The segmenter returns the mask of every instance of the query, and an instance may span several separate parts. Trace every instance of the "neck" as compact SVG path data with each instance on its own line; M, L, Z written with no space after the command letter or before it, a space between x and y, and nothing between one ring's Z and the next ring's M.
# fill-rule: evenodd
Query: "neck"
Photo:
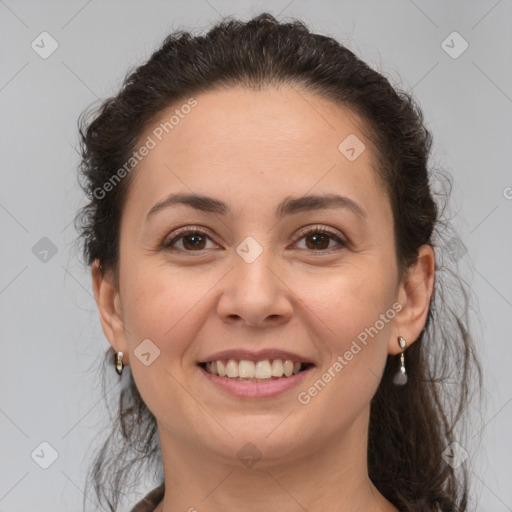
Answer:
M163 501L154 512L174 512L179 510L209 512L243 510L247 512L258 512L262 510L306 510L310 512L352 512L361 510L367 512L397 512L396 508L382 496L369 479L367 471L367 435L368 413L351 424L344 434L322 439L322 444L312 442L308 450L305 446L297 447L297 453L274 459L263 457L250 468L241 463L235 456L231 458L214 453L207 455L204 448L198 448L197 442L189 444L178 439L159 425L160 442L163 460L166 492Z

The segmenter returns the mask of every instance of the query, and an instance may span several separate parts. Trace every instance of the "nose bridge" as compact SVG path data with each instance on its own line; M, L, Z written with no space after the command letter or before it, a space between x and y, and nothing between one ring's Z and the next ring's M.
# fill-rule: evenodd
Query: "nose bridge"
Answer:
M279 277L278 262L274 252L263 240L261 243L248 236L236 249L233 259L233 270L229 274L229 283L220 300L218 310L219 314L224 321L231 321L235 319L241 319L247 324L253 326L263 325L270 320L276 322L285 320L291 313L291 306L286 287Z
M242 256L237 252L235 259L234 276L235 283L240 285L237 290L240 294L253 294L268 295L273 294L276 283L273 281L276 279L275 272L271 272L272 266L276 266L276 264L270 250L266 249L260 254L253 259L246 260L244 256L250 255L253 249L249 249L249 251Z

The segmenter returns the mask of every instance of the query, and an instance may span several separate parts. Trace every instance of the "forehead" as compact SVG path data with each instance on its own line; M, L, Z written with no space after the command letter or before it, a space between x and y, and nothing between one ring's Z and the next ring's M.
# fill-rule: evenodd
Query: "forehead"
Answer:
M188 160L194 156L198 159L205 157L213 147L221 147L225 155L243 155L245 150L258 147L264 151L258 154L259 159L276 158L285 150L288 159L293 152L298 160L303 153L318 154L328 150L328 154L338 156L340 138L357 133L362 138L362 124L358 117L348 108L299 88L283 85L278 88L270 87L259 91L240 87L210 91L193 98L194 106L190 107L190 98L176 103L161 113L146 132L154 138L157 143L167 141L175 158L185 152ZM189 154L191 144L194 149L194 155Z
M376 181L373 152L370 143L365 136L363 123L350 109L296 87L284 86L256 90L237 88L210 91L178 102L161 112L140 137L142 143L150 140L153 147L137 166L131 188L137 191L138 199L153 202L174 190L207 194L214 190L232 202L234 198L243 196L245 201L265 199L276 202L285 195L304 195L310 190L316 193L329 193L336 189L361 200L372 193L381 195L382 189ZM355 160L350 160L342 151L346 140L359 142L364 149Z

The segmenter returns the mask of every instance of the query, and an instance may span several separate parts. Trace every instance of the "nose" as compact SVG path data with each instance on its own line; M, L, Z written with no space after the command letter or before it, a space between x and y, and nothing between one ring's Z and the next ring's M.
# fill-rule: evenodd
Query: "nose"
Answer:
M223 322L231 324L243 324L250 327L259 328L281 325L289 321L293 313L293 292L286 283L286 276L272 267L271 257L263 256L271 251L265 251L254 262L248 263L236 255L234 262L234 268L227 274L222 295L218 302L217 311L219 316Z

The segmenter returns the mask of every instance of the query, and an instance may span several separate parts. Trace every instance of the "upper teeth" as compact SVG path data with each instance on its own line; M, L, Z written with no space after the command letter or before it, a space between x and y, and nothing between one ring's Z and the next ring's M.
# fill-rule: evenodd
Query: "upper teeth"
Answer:
M301 362L295 362L291 360L287 360L275 359L271 361L267 359L261 361L239 360L230 359L226 361L220 360L206 362L206 370L211 373L223 377L235 378L262 379L269 379L272 377L280 377L284 376L288 377L299 372L301 367Z

